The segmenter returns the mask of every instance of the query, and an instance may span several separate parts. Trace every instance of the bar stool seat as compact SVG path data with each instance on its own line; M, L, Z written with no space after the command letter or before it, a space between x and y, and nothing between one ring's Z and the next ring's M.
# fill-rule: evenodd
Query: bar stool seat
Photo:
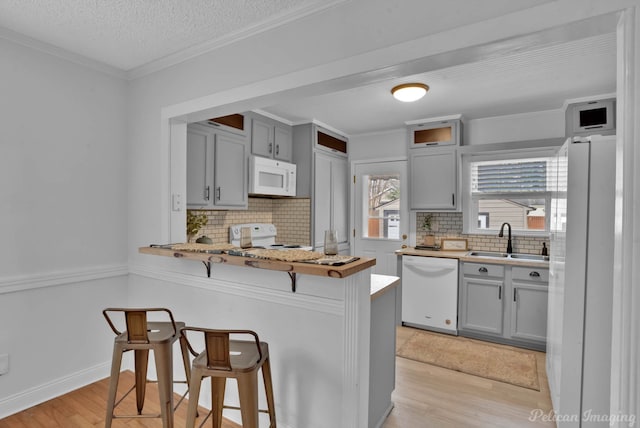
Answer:
M175 408L182 402L182 398L174 408L173 402L173 344L178 340L180 341L186 380L179 383L188 383L190 375L190 367L187 347L185 338L181 335L181 330L186 324L182 322L176 322L170 310L165 308L106 308L102 313L115 334L109 391L108 396L105 428L111 428L112 420L118 418L162 418L163 428L174 428L173 416ZM153 351L156 368L161 414L142 414L145 400L146 384L152 382L147 379L148 355L150 350ZM135 383L116 403L117 390L123 353L134 350L134 361ZM136 399L137 415L115 415L114 410L131 391L136 390ZM112 319L115 313L123 314L126 330L122 331L117 329ZM148 321L148 313L159 313L169 321Z
M202 423L206 422L207 418L212 417L212 427L220 428L222 423L222 413L224 408L240 410L243 428L258 428L258 412L269 413L270 428L276 428L276 422L268 343L260 341L258 335L252 330L218 330L193 327L184 327L182 331L187 343L188 348L195 358L192 363L191 372L189 401L186 428L194 428L201 384L203 377L211 377L212 399L211 410ZM227 378L235 378L238 384L240 407L224 405L224 397ZM257 373L261 368L262 372L267 404L267 410L258 409L258 388ZM204 350L199 353L194 350L189 339L189 331L204 333ZM248 335L253 336L253 340L246 341L230 339L230 335Z

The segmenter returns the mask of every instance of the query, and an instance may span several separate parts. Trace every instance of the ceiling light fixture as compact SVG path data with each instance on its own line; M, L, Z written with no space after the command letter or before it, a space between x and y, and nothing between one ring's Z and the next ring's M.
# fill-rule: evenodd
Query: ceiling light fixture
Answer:
M392 96L398 100L404 102L411 102L416 101L423 97L429 89L428 85L420 83L408 83L404 84L398 85L391 89Z

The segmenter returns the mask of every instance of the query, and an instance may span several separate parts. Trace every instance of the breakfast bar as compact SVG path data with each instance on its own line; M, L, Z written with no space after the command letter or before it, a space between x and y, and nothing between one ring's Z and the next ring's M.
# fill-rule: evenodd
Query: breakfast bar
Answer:
M374 276L373 283L371 269L375 264L375 259L354 257L334 260L282 261L226 251L211 252L179 250L159 246L141 247L139 253L166 258L171 270L187 269L190 273L161 278L159 274L157 281L141 276L139 281L148 282L132 298L132 305L143 301L149 304L171 301L175 313L188 324L216 328L254 329L269 344L278 427L319 427L328 426L362 428L380 425L380 420L369 420L371 415L384 418L392 406L390 394L393 389L394 367L385 366L391 372L381 377L369 372L372 364L377 367L379 356L373 357L372 351L390 354L381 361L394 359L395 327L394 318L387 315L395 312L395 289L399 282L397 277ZM385 396L374 399L382 411L371 412L370 406L370 391L387 390ZM231 381L227 386L227 405L237 405L237 390ZM224 417L240 422L239 412L225 411ZM209 407L211 398L201 393L200 404ZM204 263L207 269L194 269L194 262ZM373 385L381 378L385 383L384 388ZM260 405L264 409L264 396L261 390ZM379 333L371 337L373 324ZM375 346L381 340L391 346Z

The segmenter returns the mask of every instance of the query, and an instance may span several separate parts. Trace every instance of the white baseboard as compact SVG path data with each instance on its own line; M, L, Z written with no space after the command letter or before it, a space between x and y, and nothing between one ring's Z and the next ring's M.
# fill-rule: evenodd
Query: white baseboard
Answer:
M104 363L69 375L21 392L8 397L0 401L0 420L6 417L24 410L46 401L110 376L110 370L111 362L109 361Z
M93 266L85 268L25 275L14 277L0 277L0 294L17 292L34 289L65 285L127 275L129 273L127 265L108 265L106 266Z

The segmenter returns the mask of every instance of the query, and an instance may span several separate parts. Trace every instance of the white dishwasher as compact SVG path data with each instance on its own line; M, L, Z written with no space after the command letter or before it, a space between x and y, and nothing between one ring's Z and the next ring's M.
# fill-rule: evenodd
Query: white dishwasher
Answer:
M404 255L402 265L402 320L405 325L452 334L457 334L458 282L458 260L444 258L413 256Z

